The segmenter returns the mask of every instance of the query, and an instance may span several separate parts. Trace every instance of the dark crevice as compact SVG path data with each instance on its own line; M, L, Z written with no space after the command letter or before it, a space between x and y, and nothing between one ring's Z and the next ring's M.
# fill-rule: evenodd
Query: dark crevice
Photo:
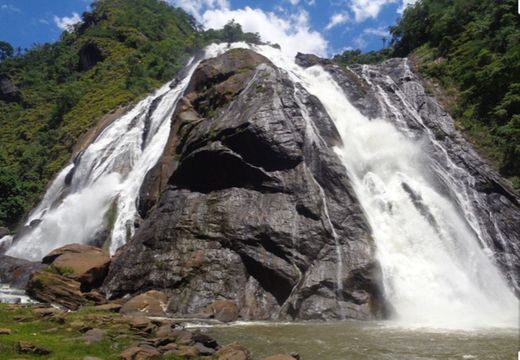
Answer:
M248 273L255 278L262 287L264 289L273 295L279 305L282 305L290 295L293 287L292 283L289 279L279 276L279 274L270 269L265 267L256 260L246 255L241 254L242 261Z
M205 193L217 190L235 187L250 188L264 188L263 184L274 180L261 170L250 165L245 162L237 155L224 148L216 149L211 149L207 148L193 153L182 161L180 165L170 179L170 184L195 191Z
M266 140L261 138L259 134L255 134L254 129L248 128L241 131L238 131L228 136L224 137L222 141L231 149L242 156L246 161L256 166L261 167L267 171L274 171L290 169L298 165L303 160L300 158L291 158L282 153L273 149L273 144Z

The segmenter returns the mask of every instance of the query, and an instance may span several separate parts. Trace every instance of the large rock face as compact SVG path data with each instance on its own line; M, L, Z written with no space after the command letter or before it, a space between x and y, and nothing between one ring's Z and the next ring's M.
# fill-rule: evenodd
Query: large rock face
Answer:
M245 319L291 318L305 319L376 318L386 314L379 281L380 275L367 222L350 186L346 171L331 147L341 141L332 122L318 101L288 80L287 76L263 57L248 50L233 50L223 55L202 63L196 71L181 104L174 115L169 143L163 157L143 186L141 213L147 218L133 239L119 250L112 262L103 288L111 298L159 288L170 295L169 312L196 314L217 300L229 300L237 304L239 315Z

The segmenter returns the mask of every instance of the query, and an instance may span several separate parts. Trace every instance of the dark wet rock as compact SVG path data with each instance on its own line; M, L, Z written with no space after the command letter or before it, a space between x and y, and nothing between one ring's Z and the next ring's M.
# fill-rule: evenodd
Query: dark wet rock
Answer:
M218 343L215 339L208 335L199 332L195 332L193 333L192 334L192 338L194 342L199 343L207 347L212 349L216 349L219 347Z
M250 352L237 342L224 346L215 353L214 356L216 360L250 360L251 356Z
M0 255L0 283L9 285L10 287L21 289L25 288L31 274L33 272L42 268L44 266L39 263L21 259L15 258L5 255Z
M344 317L362 319L383 317L386 309L380 285L380 269L374 258L374 247L367 222L351 188L346 170L331 147L341 142L337 131L322 105L302 88L294 86L285 73L277 69L266 59L248 50L233 50L225 55L203 62L196 71L173 117L170 137L162 158L146 179L140 194L147 204L140 211L145 220L132 240L121 248L113 260L103 289L109 297L119 297L152 289L161 289L172 298L167 309L174 314L198 314L210 304L220 299L226 299L235 303L242 319L339 319ZM344 262L339 270L338 251ZM300 109L300 103L307 104L307 112Z
M310 67L317 65L328 65L332 64L332 61L328 59L324 59L317 56L313 54L306 54L300 53L298 52L295 58L296 63L300 66L305 68Z
M509 282L520 295L520 196L513 191L510 183L503 178L481 158L455 127L454 120L435 98L425 92L425 83L411 70L408 59L391 59L379 65L355 65L349 70L343 70L336 66L329 66L325 68L339 82L347 95L359 98L352 102L364 113L372 117L382 116L393 123L413 140L420 140L426 150L431 167L447 169L450 178L443 177L436 171L431 170L431 177L443 194L459 207L459 211L464 212L460 204L459 197L466 197L473 208L478 224L467 225L478 229L480 241L491 249L495 261L505 274ZM351 89L355 83L361 84L358 91ZM349 80L353 73L358 80ZM468 193L464 190L451 190L468 188ZM396 110L400 116L395 115Z

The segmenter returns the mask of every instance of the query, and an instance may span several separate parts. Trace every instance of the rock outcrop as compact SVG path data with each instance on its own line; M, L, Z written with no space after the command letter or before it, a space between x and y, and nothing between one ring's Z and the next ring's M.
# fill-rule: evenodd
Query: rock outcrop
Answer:
M103 289L111 298L143 292L149 289L161 289L170 295L169 311L179 314L198 314L214 301L225 300L234 302L242 319L334 319L347 318L366 319L383 317L386 310L380 284L380 269L374 258L374 247L367 222L351 188L345 169L331 147L341 142L334 125L317 99L290 81L285 73L272 65L269 60L249 50L232 50L221 56L204 62L197 69L173 117L170 138L162 159L148 176L141 193L140 211L145 220L132 240L120 249L113 260Z

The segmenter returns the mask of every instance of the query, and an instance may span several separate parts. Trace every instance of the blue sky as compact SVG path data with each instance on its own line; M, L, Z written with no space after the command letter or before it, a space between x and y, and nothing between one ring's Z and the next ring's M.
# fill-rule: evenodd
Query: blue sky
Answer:
M386 31L389 25L393 25L404 8L415 0L278 0L270 1L248 0L165 0L173 5L180 6L192 14L206 27L221 27L232 18L241 24L246 31L259 32L264 39L281 45L291 53L298 51L315 53L322 56L335 54L349 48L359 48L365 51L381 48L383 44L382 37L389 37ZM15 47L29 48L33 43L51 42L58 39L61 32L80 19L79 14L89 9L90 0L0 0L0 40L8 41Z

